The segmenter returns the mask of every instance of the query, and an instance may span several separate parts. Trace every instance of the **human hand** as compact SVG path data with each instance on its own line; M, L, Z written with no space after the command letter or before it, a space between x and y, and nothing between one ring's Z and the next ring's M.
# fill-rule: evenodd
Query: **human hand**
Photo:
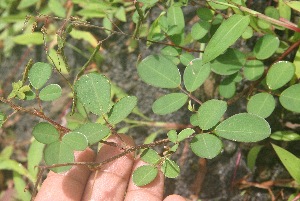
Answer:
M141 187L135 186L132 180L132 172L138 167L144 164L144 161L134 159L133 153L128 154L102 166L98 171L91 172L86 166L73 166L72 169L65 173L61 174L50 172L43 183L35 201L60 201L58 200L67 201L88 200L123 201L159 201L163 200L164 175L160 172L156 179L148 185ZM84 151L75 153L75 160L78 162L91 162L93 161L100 162L119 154L123 151L119 148L107 145L103 145L100 150L97 156L95 154L91 149L87 149ZM183 197L176 195L172 195L165 198L164 201L185 201ZM132 146L134 145L133 139L125 135L119 135L127 145ZM111 136L107 141L118 143L120 143L120 139L115 136Z

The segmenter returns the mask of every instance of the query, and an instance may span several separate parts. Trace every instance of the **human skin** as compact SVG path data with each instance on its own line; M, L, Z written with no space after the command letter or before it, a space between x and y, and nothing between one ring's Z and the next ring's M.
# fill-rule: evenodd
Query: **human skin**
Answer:
M154 181L147 185L142 187L134 186L131 175L136 168L144 164L144 162L138 159L134 159L133 153L128 154L102 166L99 170L91 172L86 166L73 166L68 172L61 174L50 172L41 187L34 201L61 201L88 201L105 201L142 201L184 201L185 199L178 195L171 195L163 199L164 176L161 171ZM121 153L123 150L117 147L111 146L104 144L97 155L91 149L87 149L84 151L75 153L75 160L78 162L90 162L95 161L100 162ZM125 135L114 136L113 134L107 141L129 146L133 146L134 144L133 140L129 137Z

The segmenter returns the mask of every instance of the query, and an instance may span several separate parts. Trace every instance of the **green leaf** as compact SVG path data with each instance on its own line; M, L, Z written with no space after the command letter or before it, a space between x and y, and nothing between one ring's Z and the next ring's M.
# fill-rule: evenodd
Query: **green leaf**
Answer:
M221 137L231 140L235 141L244 142L255 142L260 141L266 138L271 134L271 130L269 125L267 121L264 119L256 115L252 114L245 113L241 113L232 116L229 118L220 123L215 129L215 133Z
M271 138L275 140L284 141L295 141L300 140L300 135L292 131L277 131L273 133L272 133L270 137Z
M230 48L225 52L225 53L219 56L214 60L211 63L211 68L214 73L221 75L230 75L235 73L239 71L245 63L246 61L246 57L243 53L238 50Z
M28 44L37 45L42 45L44 43L43 38L43 34L40 32L35 32L31 33L26 33L19 35L13 37L13 42L20 45L30 45Z
M0 170L9 170L14 171L20 174L20 175L29 176L28 173L27 169L20 163L17 162L17 161L9 159L1 159L0 162Z
M192 140L190 144L192 150L197 156L209 159L211 159L218 155L221 152L222 148L222 144L221 140L217 137L211 134L197 134Z
M300 166L300 159L296 157L296 156L284 149L274 144L272 144L273 147L278 156L283 164L290 174L295 180L296 182L300 184L300 170L299 172Z
M88 140L88 144L90 145L94 144L98 142L109 135L110 131L106 126L98 123L87 123L80 126L80 127L74 130L74 132L78 132L83 134L87 139Z
M40 89L48 80L51 76L52 72L52 67L51 65L47 63L37 62L30 68L28 75L29 80L32 86L36 89Z
M272 95L271 95L267 93L258 93L250 98L247 105L247 112L250 113L257 115L263 118L266 118L271 115L275 108L275 100Z
M284 1L285 5L286 4L293 9L299 12L300 12L300 2L298 1Z
M289 21L290 21L291 17L291 9L285 2L285 0L279 0L278 3L278 8L280 16L280 17L284 18Z
M145 165L138 167L133 173L133 174L132 178L135 185L138 186L144 186L148 184L153 181L156 177L158 173L158 169L156 167L149 165Z
M212 19L214 15L212 10L204 7L201 8L200 7L197 11L197 14L200 19L203 20L208 21L212 20Z
M11 145L7 145L9 146L4 147L3 150L1 150L0 156L0 160L5 159L10 159L11 155L12 157L13 151L13 146Z
M254 171L256 160L258 155L260 151L263 147L262 145L259 145L255 146L252 148L251 149L248 153L247 158L247 165L251 171Z
M166 177L169 178L176 178L180 173L180 169L178 165L177 166L176 162L167 158L166 158L161 167L161 170Z
M249 25L244 32L243 31L242 38L246 40L246 39L250 39L253 35L253 30Z
M195 132L194 130L190 128L187 128L183 130L178 134L178 138L177 141L179 142L187 138Z
M291 80L295 74L295 67L293 63L286 61L280 61L272 65L267 74L266 78L266 82L270 90L275 90L283 86Z
M176 130L170 130L167 134L168 138L171 142L176 143L177 141L177 134Z
M180 61L182 64L186 66L189 65L190 62L196 58L191 54L187 53L184 53L180 55Z
M253 52L256 58L260 60L266 59L272 56L275 52L279 46L280 42L278 38L278 37L275 36L270 34L267 34L260 38L259 39L256 43L254 47Z
M220 95L224 97L225 98L229 98L233 97L236 91L236 86L234 80L233 81L232 77L228 77L221 81L221 82L219 86L219 91Z
M196 23L192 26L191 33L191 35L194 40L198 40L202 38L209 32L211 25L212 24L206 21L200 21Z
M19 4L17 8L19 10L21 10L28 7L33 5L39 1L40 0L22 0Z
M145 149L142 153L140 157L142 161L143 161L150 164L155 165L159 162L161 158L155 150L151 149Z
M152 109L154 113L162 115L171 113L176 111L180 109L186 102L188 98L189 97L185 94L181 93L172 93L161 97L154 102L152 106Z
M38 141L44 144L49 144L59 140L60 135L59 134L55 127L48 123L44 122L39 122L33 129L32 134L35 138Z
M52 101L58 99L61 95L62 94L62 90L60 86L56 84L51 84L47 86L41 90L39 94L39 98L44 101Z
M134 96L128 96L121 99L113 106L111 115L109 116L108 121L112 124L116 124L122 121L123 120L130 114L137 104L137 98Z
M169 7L167 11L167 18L168 26L170 27L168 31L168 35L173 35L182 33L184 30L185 25L183 12L182 11L181 7L173 5L174 6Z
M165 57L160 55L150 55L140 62L137 68L140 78L145 82L156 87L167 88L175 88L179 86L181 82L181 77L178 68L174 65L172 61L171 61Z
M225 4L221 4L215 3L214 2L210 2L208 3L212 8L220 10L224 10L228 8L228 6L227 5L223 5L226 4L227 3L226 0L217 0L217 2L224 3Z
M93 113L100 116L108 112L110 108L110 105L111 87L109 82L105 76L95 73L89 73L89 74L81 76L79 80L77 82L76 80L75 89L77 97L82 104L86 108Z
M179 55L179 50L171 46L165 46L162 50L161 48L161 52L163 55L170 56L174 56L174 57Z
M281 104L284 108L293 112L297 112L300 113L300 84L295 84L284 90L281 94L279 98L279 100Z
M210 73L210 65L209 63L203 64L202 60L200 59L193 59L186 68L184 72L183 78L186 89L190 92L194 91L201 86L208 77Z
M43 152L45 145L41 143L36 140L34 140L31 144L29 148L28 154L27 157L28 159L27 166L29 173L32 177L36 179L38 171L38 169L37 167L42 160L43 156Z
M70 31L70 36L75 39L87 41L91 46L96 47L98 42L96 38L95 38L91 32L78 30L74 28L73 28L71 32ZM99 10L96 11L99 13ZM77 13L78 15L78 12Z
M223 116L227 109L227 104L225 101L212 99L203 103L200 107L197 113L196 112L197 117L194 123L194 124L198 125L201 129L206 130L210 129L216 125L220 120L222 116Z
M44 151L44 158L45 162L48 166L56 164L61 164L74 162L74 157L73 150L66 144L59 141L56 141L46 146L45 150ZM51 168L51 170L57 173L63 172L68 170L71 169L72 166L61 166L63 167L59 167Z
M121 21L124 22L126 22L126 14L125 10L123 6L120 6L117 10L115 14L115 17Z
M17 194L17 198L15 194L13 199L25 201L30 201L31 199L31 193L30 195L29 191L23 190L27 188L28 188L28 184L26 183L24 179L21 175L14 171L13 174L14 190L16 190Z
M244 67L244 74L245 78L251 81L253 81L257 80L263 75L264 71L264 63L259 60L251 60L247 61Z
M86 136L81 133L72 131L64 135L62 139L62 143L66 144L72 150L82 151L86 149L88 145L88 142Z
M210 40L208 43L203 55L203 62L206 63L214 59L224 52L227 48L236 42L237 40L243 33L249 24L250 20L249 16L244 16L236 14L234 14L226 20L222 22L222 23Z
M66 11L61 0L49 0L49 2L47 4L49 8L56 16L64 18L65 16L66 18Z

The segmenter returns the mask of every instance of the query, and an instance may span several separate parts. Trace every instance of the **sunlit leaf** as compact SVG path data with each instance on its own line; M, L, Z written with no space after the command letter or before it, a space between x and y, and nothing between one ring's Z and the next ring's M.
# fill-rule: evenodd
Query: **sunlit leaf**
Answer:
M194 91L201 86L208 77L210 73L210 65L209 63L203 64L202 60L200 59L193 59L186 68L184 72L183 78L186 89L190 92Z
M295 73L295 68L293 63L286 61L281 61L272 65L267 74L266 78L266 82L268 86L271 90L275 90L283 86L290 81L293 77Z
M152 109L154 113L162 115L171 113L176 111L180 109L186 102L188 98L188 97L186 94L182 93L172 93L161 97L154 102L152 108Z
M31 144L28 151L27 160L28 158L27 167L29 172L34 178L36 177L38 172L38 168L36 168L39 164L41 161L43 157L43 151L45 146L46 145L41 143L36 140L33 140Z
M139 75L142 80L147 83L154 86L164 88L175 88L179 86L181 82L181 77L178 68L174 65L172 61L171 61L165 57L160 55L152 55L145 58L145 59L141 61L137 68L138 72Z
M56 84L51 84L47 86L41 90L39 94L39 98L44 101L52 101L58 99L61 95L62 94L62 90L60 86Z
M260 38L259 39L256 43L254 47L253 52L256 58L261 60L266 59L272 56L275 52L279 46L280 41L279 41L278 37L275 36L270 34L267 34Z
M205 158L211 159L218 155L221 152L222 148L222 144L221 140L217 137L211 134L197 134L192 140L190 144L192 150L197 156Z
M56 16L61 17L62 17L62 18L66 16L66 11L61 1L59 0L49 0L49 2L47 4L49 8Z
M59 140L60 135L59 134L55 127L48 123L44 122L39 122L33 129L32 134L35 138L38 141L44 144L49 144Z
M236 14L234 14L222 23L216 32L208 43L203 55L203 62L206 63L214 59L224 52L227 48L236 42L236 41L243 33L249 24L250 20L249 16L248 15L244 16Z
M77 97L82 104L86 108L93 113L98 115L102 115L108 112L110 108L110 97L111 89L110 84L106 77L102 75L95 73L89 73L89 74L81 76L79 80L77 81L75 85L75 89Z
M52 72L52 67L51 65L47 63L38 62L34 64L29 71L28 76L30 82L32 86L36 89L40 89L48 80L51 76Z
M19 35L13 37L13 42L17 44L23 45L27 45L31 44L36 45L40 45L44 43L43 38L43 34L40 32L34 32L32 33L26 33Z
M17 9L21 10L28 7L33 5L37 2L39 1L37 0L22 0L18 5Z
M294 155L288 151L274 144L272 144L273 147L278 156L285 167L293 178L295 179L297 183L300 183L300 170L299 172L300 166L300 159L298 158Z
M219 56L214 60L211 63L211 68L214 73L221 75L230 75L235 73L240 70L245 63L246 61L246 56L241 52L235 49L229 48L225 53Z
M300 12L300 2L298 1L284 1L285 5L286 4L293 9L299 12Z
M161 158L155 150L151 149L145 149L142 153L140 157L141 159L142 160L147 163L155 165L159 162Z
M168 178L176 178L180 173L180 169L178 165L177 166L176 162L167 158L166 158L163 163L161 167L161 169L164 175Z
M268 137L271 133L271 131L270 126L266 120L258 116L253 114L244 113L241 113L234 115L220 123L214 130L216 134L223 138L235 141L244 142L256 142L264 139Z
M194 130L190 128L185 128L187 129L182 130L178 135L177 141L179 142L187 138L195 132Z
M64 135L62 139L62 143L66 144L72 150L82 151L86 149L88 145L88 142L86 136L81 133L72 131Z
M17 193L18 194L14 195L14 199L22 200L23 201L27 201L31 200L31 193L30 195L29 191L24 191L24 189L26 189L28 185L25 181L23 177L23 176L18 173L14 171L13 172L13 177L14 187L14 191L15 189Z
M132 111L136 105L137 103L137 98L134 96L126 96L128 97L124 97L121 99L113 106L111 115L109 116L108 121L112 124L116 124L120 122L126 118Z
M74 162L74 157L73 150L66 144L59 141L56 141L46 146L45 150L44 151L44 158L45 162L48 166L52 165L57 164L69 163ZM51 168L51 170L57 173L63 172L68 170L71 169L72 166L60 166L62 167Z
M93 34L87 31L83 31L75 29L72 29L71 33L70 31L70 36L72 36L72 38L77 39L81 39L86 41L91 45L94 47L96 47L98 42L96 38L92 35ZM99 14L99 11L98 12Z
M212 99L203 103L196 114L196 118L193 124L194 124L198 125L201 129L206 130L210 129L216 125L220 120L222 116L223 116L227 109L227 104L225 101Z
M109 128L104 125L97 123L87 123L80 126L80 127L74 130L74 132L78 132L83 134L87 139L88 140L88 144L90 145L94 144L98 142L104 138L107 137L110 132Z
M291 111L300 113L300 84L295 84L284 90L281 94L279 98L279 100L282 106L286 109Z
M248 113L256 114L257 115L263 118L266 118L271 115L271 114L275 108L275 100L272 95L271 95L267 93L258 93L250 98L248 103L247 105L247 109Z
M155 167L151 165L145 165L138 167L133 173L132 177L133 181L136 186L144 186L148 184L153 181L156 177L158 173L158 169Z

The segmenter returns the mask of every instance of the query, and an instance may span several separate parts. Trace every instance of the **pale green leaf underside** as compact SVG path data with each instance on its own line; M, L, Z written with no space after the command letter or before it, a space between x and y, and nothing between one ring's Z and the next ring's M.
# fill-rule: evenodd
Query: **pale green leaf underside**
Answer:
M190 145L192 150L197 156L205 158L211 159L218 155L221 152L222 148L222 144L221 140L217 137L211 134L197 134L192 140Z
M153 103L152 109L154 113L162 115L171 113L176 111L180 109L186 102L188 98L189 97L185 94L181 93L172 93L161 97L158 99Z
M51 84L47 86L41 90L39 94L39 98L44 101L52 101L58 99L61 95L62 94L62 90L60 86L56 84Z
M250 20L249 16L243 16L238 14L234 14L222 23L216 32L208 43L203 55L203 62L206 63L214 59L224 52L229 47L236 42L236 41L243 33L249 24Z
M52 69L51 65L47 63L38 62L34 64L29 71L28 76L28 78L32 86L36 89L40 89L47 81L50 77L52 73Z
M93 113L98 115L102 115L108 112L110 108L110 97L111 89L110 84L106 77L102 75L95 73L90 73L86 75L84 75L77 81L75 85L75 89L77 97L82 104L86 108Z
M264 119L256 115L252 114L245 113L241 113L232 116L229 118L220 123L215 129L215 133L221 137L231 140L235 141L244 142L255 142L260 141L266 138L271 134L271 130L269 125L267 121Z
M137 68L140 78L145 82L151 85L156 87L167 88L175 88L179 86L181 82L181 77L178 69L175 64L164 56L160 55L150 55L140 62L140 63Z

